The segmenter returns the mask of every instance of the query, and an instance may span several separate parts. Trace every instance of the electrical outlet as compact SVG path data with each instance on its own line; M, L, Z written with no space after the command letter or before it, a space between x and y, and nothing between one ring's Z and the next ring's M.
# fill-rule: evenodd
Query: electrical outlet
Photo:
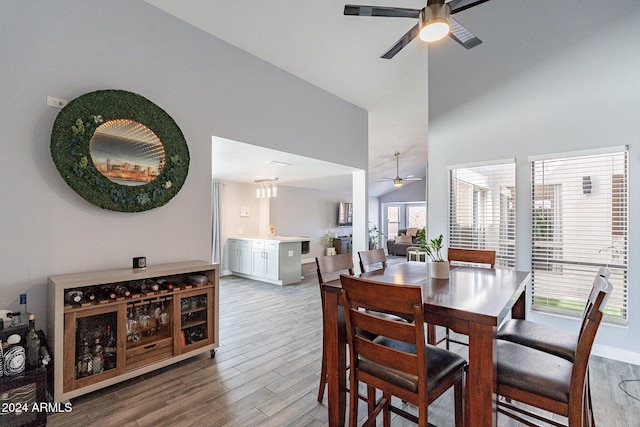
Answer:
M51 96L47 96L47 104L48 106L61 109L67 105L68 101L68 100Z

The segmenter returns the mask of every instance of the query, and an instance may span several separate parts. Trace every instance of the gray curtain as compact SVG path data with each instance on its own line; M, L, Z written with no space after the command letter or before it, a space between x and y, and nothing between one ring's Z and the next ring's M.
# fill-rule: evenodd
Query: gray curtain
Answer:
M220 223L221 201L221 183L217 181L213 181L212 184L212 263L221 263L222 254L221 249L221 236Z

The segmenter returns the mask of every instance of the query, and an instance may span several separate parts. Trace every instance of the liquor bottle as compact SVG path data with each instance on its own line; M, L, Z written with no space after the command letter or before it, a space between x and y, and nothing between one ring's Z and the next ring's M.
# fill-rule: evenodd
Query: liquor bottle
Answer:
M158 279L157 282L160 288L161 289L168 290L170 291L174 289L174 284L165 279Z
M4 349L3 361L4 369L4 375L10 376L18 374L24 371L25 367L25 360L26 356L24 347L20 343L21 340L19 335L15 334L16 340L11 339L14 335L8 337L7 342L8 346Z
M25 345L26 351L26 367L31 369L39 367L39 359L40 339L37 334L35 328L35 318L34 314L29 314L29 327L28 331L26 335L26 341Z
M116 341L111 328L111 324L106 326L105 340L104 353L104 357L105 361L104 370L107 370L116 368Z
M69 304L75 304L80 303L83 297L83 295L82 291L78 290L68 290L65 296L65 301Z
M83 338L81 350L77 362L77 371L76 378L83 378L88 376L93 373L93 358L91 354L88 342L86 337Z
M148 287L147 282L146 280L140 280L138 281L134 281L129 283L129 287L132 291L137 292L144 292L148 291Z
M157 292L160 288L159 284L155 281L151 280L147 280L147 285L148 289L154 292Z
M117 297L127 297L131 295L131 293L128 288L122 285L116 285L114 291Z
M51 362L51 359L50 354L46 346L40 346L39 352L41 360L41 362L44 366L48 366Z
M114 299L116 298L116 294L113 289L109 286L102 286L100 289L104 297L105 298L110 299Z
M93 289L89 289L83 293L85 294L83 295L85 300L91 302L95 301L98 297L98 296L95 290Z
M95 342L94 347L92 353L93 356L92 371L93 374L97 374L103 372L104 368L105 358L104 353L104 349L101 343L100 338L95 338Z

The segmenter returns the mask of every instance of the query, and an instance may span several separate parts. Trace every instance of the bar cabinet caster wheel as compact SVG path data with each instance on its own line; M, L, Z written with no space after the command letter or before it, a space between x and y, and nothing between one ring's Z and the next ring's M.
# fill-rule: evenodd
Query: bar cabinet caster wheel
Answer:
M216 354L216 350L215 349L211 349L213 350L210 350L210 358L213 358L211 359L215 358Z

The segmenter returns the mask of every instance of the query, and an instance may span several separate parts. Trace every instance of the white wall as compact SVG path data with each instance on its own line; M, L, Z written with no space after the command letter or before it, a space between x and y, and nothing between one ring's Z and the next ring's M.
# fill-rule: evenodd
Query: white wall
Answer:
M637 213L640 208L640 193L633 190L633 183L637 182L640 165L640 104L640 59L637 42L640 37L640 16L636 15L617 23L615 28L606 28L570 51L563 52L481 97L473 99L453 112L430 123L429 150L429 235L447 234L447 165L515 158L517 171L517 269L531 270L530 233L530 166L527 156L613 146L628 145L630 152L630 181L629 319L628 328L622 328L603 325L597 337L595 353L640 364L640 305L638 301L640 278L640 230ZM575 331L579 327L575 321L558 317L542 315L528 311L528 318Z
M211 258L211 139L214 135L359 168L367 169L367 112L223 42L139 0L60 0L0 1L0 94L0 133L4 150L0 163L4 178L0 183L0 220L1 249L0 308L16 308L20 292L28 293L28 309L36 314L39 327L45 328L47 275L131 266L133 256L146 256L148 264ZM59 110L45 106L47 95L71 99L98 89L125 89L146 97L168 112L182 129L188 143L191 159L189 175L180 193L164 207L137 214L104 211L88 203L66 185L55 168L49 153L50 129Z
M321 238L329 231L341 236L350 235L353 231L353 227L337 227L338 202L353 202L350 192L333 192L313 190L279 185L277 198L270 201L270 218L276 230L276 234L283 235L310 237L310 253L301 255L304 261L314 260L316 256L324 256L324 247L321 243Z
M410 182L404 183L402 187L381 196L377 199L380 203L403 202L426 201L426 189L425 180L420 181Z

